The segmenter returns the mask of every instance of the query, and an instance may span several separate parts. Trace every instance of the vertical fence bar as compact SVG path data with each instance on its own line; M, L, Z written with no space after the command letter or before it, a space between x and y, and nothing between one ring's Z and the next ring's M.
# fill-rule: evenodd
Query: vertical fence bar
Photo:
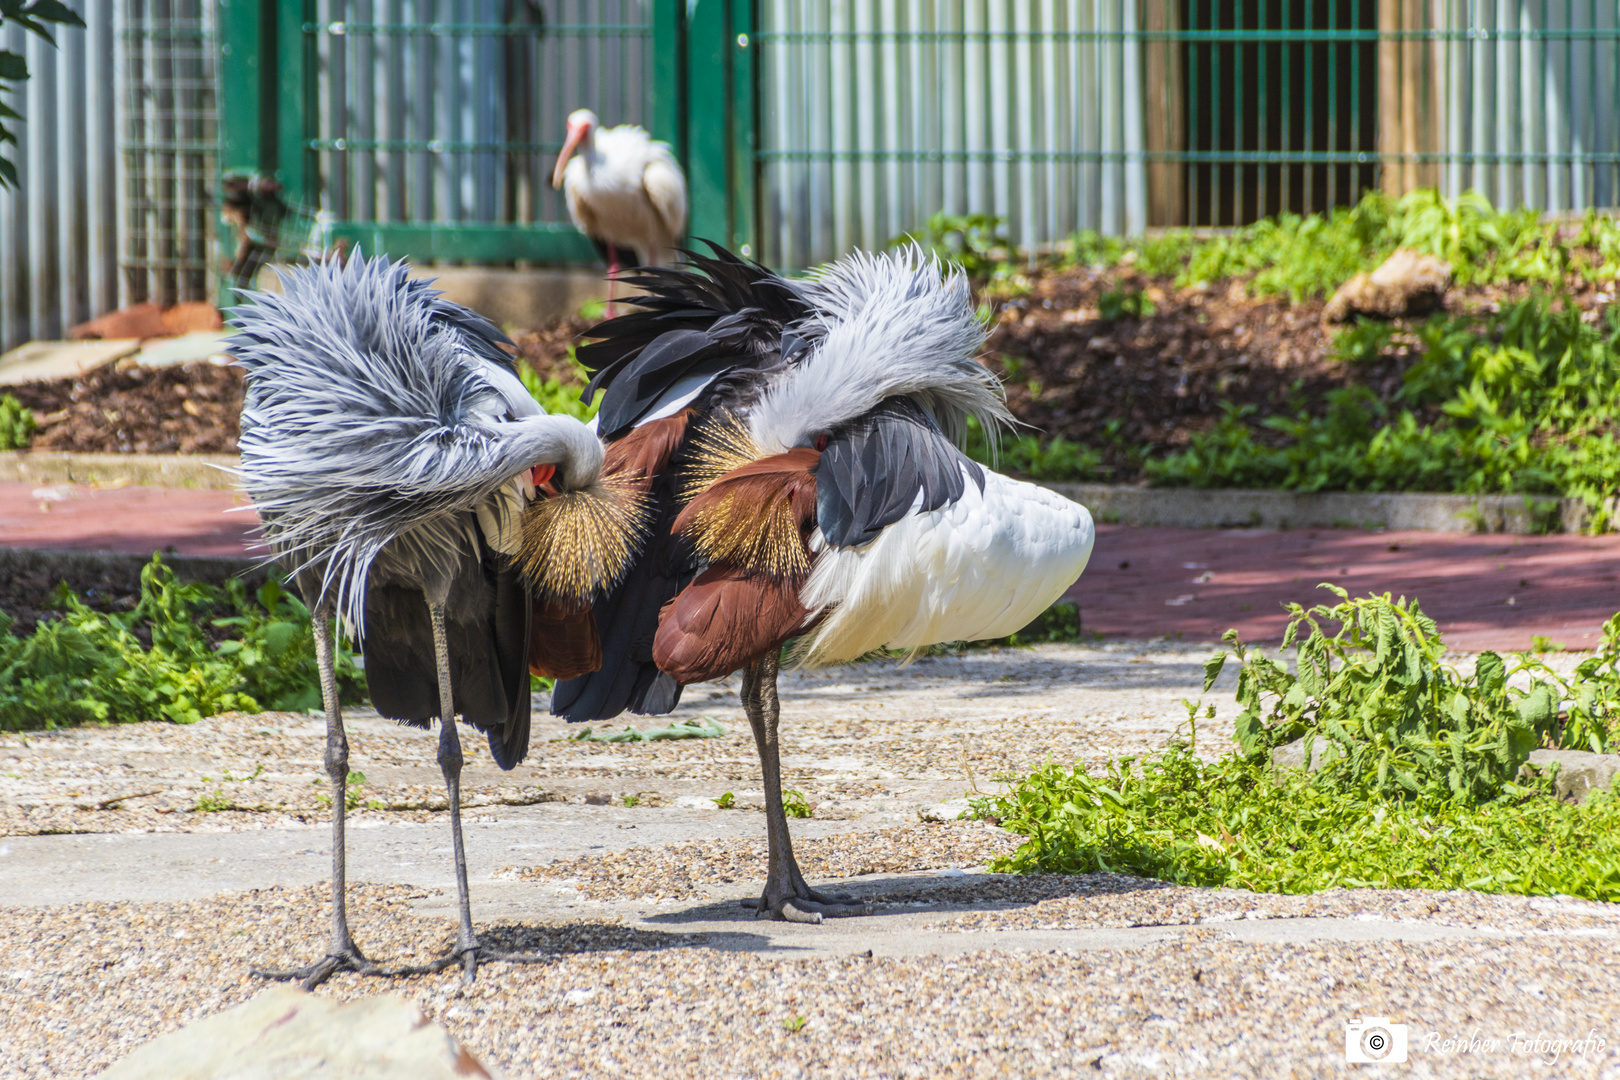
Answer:
M30 311L32 276L29 272L28 217L29 186L0 188L0 347L9 349L33 337ZM22 54L26 47L25 33L19 24L0 24L0 48ZM7 104L26 118L32 115L29 83L25 82L6 95ZM20 179L28 175L27 138L8 145L8 157L16 167Z
M86 5L87 41L86 121L87 229L88 259L87 282L91 318L118 308L118 208L116 40L114 29L114 0L92 0ZM4 262L0 259L0 274L4 274Z
M25 57L39 92L30 99L29 119L20 142L27 142L26 172L19 168L24 184L40 196L28 200L28 271L31 281L29 316L32 335L46 339L62 336L58 231L60 203L54 198L45 196L55 183L54 130L59 122L53 90L57 74L56 50L37 37L29 37Z

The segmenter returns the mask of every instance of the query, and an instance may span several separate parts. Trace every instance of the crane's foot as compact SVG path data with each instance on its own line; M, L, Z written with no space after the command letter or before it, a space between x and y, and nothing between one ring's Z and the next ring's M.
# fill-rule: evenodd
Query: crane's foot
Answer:
M364 976L388 978L437 973L460 964L468 969L467 981L472 982L478 948L474 946L470 949L459 949L425 964L388 967L369 961L356 949L328 954L320 960L303 968L281 970L252 968L252 974L266 979L284 981L298 981L304 990L312 990L338 972L345 971Z
M276 981L298 981L305 991L312 990L338 971L348 971L363 975L379 975L384 970L363 956L356 947L351 945L347 948L329 953L314 963L301 968L289 969L268 969L252 968L252 975Z
M774 890L769 882L759 900L742 901L743 906L755 911L760 918L769 917L774 920L818 924L825 918L875 914L877 907L848 893L823 893L801 883Z

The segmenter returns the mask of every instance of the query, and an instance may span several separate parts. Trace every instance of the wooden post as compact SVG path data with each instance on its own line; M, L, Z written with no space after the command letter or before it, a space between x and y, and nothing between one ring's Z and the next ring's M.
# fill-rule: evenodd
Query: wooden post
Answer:
M1186 102L1183 86L1182 42L1170 39L1149 39L1143 43L1143 86L1145 105L1146 148L1150 155L1186 150L1185 117ZM1185 187L1186 165L1182 162L1150 159L1148 166L1148 225L1162 227L1186 224ZM1179 29L1179 3L1174 0L1141 0L1141 29L1146 32L1171 32Z

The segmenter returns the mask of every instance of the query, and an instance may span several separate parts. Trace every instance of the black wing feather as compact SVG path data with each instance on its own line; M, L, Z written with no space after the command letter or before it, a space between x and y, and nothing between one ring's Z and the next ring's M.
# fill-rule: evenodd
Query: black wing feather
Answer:
M512 769L527 755L532 715L527 663L531 609L519 575L509 562L488 547L480 535L480 557L466 556L459 567L446 612L454 708L466 722L487 735L492 755L501 769ZM368 587L366 616L368 629L362 647L372 703L384 717L421 727L440 714L439 689L427 601L418 587L395 581L375 581Z
M640 309L598 325L589 334L598 339L575 350L578 361L593 374L582 399L588 401L600 390L604 391L598 431L610 441L632 428L675 383L689 374L720 374L738 368L765 369L780 363L780 345L784 327L810 313L810 308L792 284L758 264L740 258L711 243L712 257L685 250L682 267L648 268L620 280L642 291L628 301Z
M817 523L828 543L834 548L857 547L870 542L884 529L914 511L928 512L960 499L965 491L964 470L982 492L984 483L983 469L964 455L941 431L924 409L909 398L893 397L831 435L817 465Z
M648 499L655 515L647 545L622 582L592 606L602 644L603 667L579 678L559 681L553 689L551 712L572 722L609 719L626 710L643 715L667 713L678 704L681 689L672 677L660 671L652 661L652 648L661 609L695 578L703 566L688 541L669 532L678 511L672 472L656 478Z

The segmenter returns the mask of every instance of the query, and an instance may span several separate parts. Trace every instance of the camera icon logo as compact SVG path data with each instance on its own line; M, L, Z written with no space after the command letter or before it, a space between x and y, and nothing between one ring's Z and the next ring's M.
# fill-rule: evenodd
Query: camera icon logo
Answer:
M1351 1063L1402 1063L1408 1060L1408 1025L1392 1023L1387 1017L1364 1017L1347 1022L1345 1030L1345 1046L1346 1060Z

